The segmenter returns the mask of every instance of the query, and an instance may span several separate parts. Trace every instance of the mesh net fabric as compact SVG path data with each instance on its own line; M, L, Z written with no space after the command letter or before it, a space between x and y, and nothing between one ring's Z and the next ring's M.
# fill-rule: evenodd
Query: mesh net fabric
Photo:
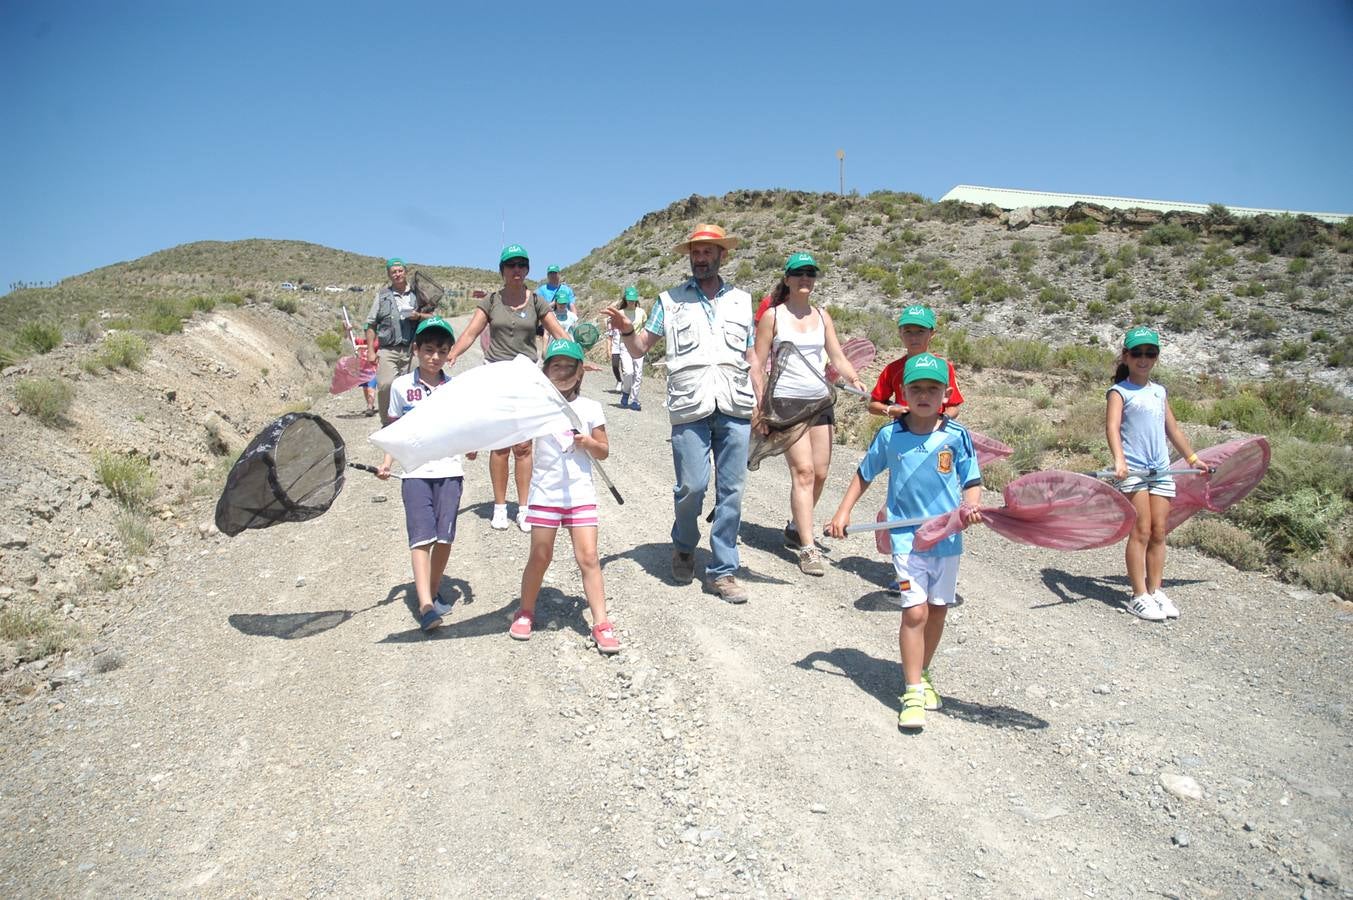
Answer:
M988 463L1008 458L1013 455L1013 448L991 437L969 430L969 434L976 452L979 466L986 466Z
M1215 470L1207 477L1189 475L1175 476L1176 493L1167 518L1167 531L1171 531L1201 509L1222 513L1248 495L1261 481L1268 469L1271 457L1270 445L1265 437L1251 437L1228 442L1198 452L1199 465Z
M787 448L795 443L821 414L835 403L836 391L825 379L822 373L815 370L794 344L786 341L779 344L773 355L760 406L761 419L770 428L766 436L754 431L749 449L747 469L755 471L763 460L771 456L783 454ZM810 373L821 383L823 396L815 398L776 397L776 388L781 378L791 370L799 374Z
M590 322L584 322L577 325L573 331L573 339L577 343L585 350L589 349L597 343L600 337L600 332L596 325Z
M866 338L856 337L848 340L841 346L842 353L855 369L857 373L873 363L876 356L876 346ZM825 375L827 381L834 384L842 378L841 374L828 362Z
M364 359L354 356L341 357L336 361L329 389L329 394L339 394L359 385L369 382L376 374L376 367L367 365Z
M445 290L429 276L419 271L415 271L410 282L411 287L417 299L417 310L421 312L432 312L445 296Z
M982 508L983 524L1010 540L1055 550L1083 550L1108 546L1126 537L1135 522L1135 511L1124 495L1114 488L1091 477L1064 471L1033 472L1013 481L1003 490L1004 508ZM963 528L958 510L931 520L918 527L914 542L915 550L924 551Z
M268 527L281 522L301 522L317 517L328 509L343 488L346 457L343 441L333 426L321 418L309 413L290 413L271 423L252 440L231 469L215 512L215 524L225 535L234 536L247 529Z

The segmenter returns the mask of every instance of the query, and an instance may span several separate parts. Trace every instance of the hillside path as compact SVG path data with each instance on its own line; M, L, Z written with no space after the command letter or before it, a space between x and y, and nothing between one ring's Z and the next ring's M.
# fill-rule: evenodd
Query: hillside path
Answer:
M105 639L126 661L117 671L74 678L47 698L8 709L0 774L0 894L7 896L807 896L1334 896L1353 883L1353 733L1348 706L1350 615L1265 577L1248 576L1186 551L1170 551L1166 585L1184 615L1169 626L1139 622L1116 608L1125 588L1120 548L1069 555L1018 546L974 528L935 675L946 706L918 736L898 733L897 610L878 589L892 570L867 535L830 543L826 578L804 577L781 545L789 480L779 459L750 474L740 548L752 602L739 608L669 579L672 465L659 376L648 379L644 412L621 411L606 372L588 374L584 392L605 404L613 454L606 465L628 501L619 507L602 491L600 545L611 612L625 649L609 660L590 647L581 586L566 535L559 538L534 638L518 644L505 635L529 541L520 531L492 532L486 457L471 463L445 593L455 598L448 624L429 638L416 628L398 487L355 471L331 511L312 522L183 544ZM353 459L378 462L355 392L316 405L345 435ZM818 519L833 511L860 453L839 446Z

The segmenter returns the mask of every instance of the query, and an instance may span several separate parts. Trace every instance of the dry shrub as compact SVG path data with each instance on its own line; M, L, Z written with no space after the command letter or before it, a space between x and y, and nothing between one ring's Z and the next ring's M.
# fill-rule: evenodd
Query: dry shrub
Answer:
M1194 548L1207 555L1223 560L1241 571L1254 571L1263 568L1267 555L1264 545L1242 529L1224 520L1211 517L1193 518L1169 536L1169 543L1174 546Z

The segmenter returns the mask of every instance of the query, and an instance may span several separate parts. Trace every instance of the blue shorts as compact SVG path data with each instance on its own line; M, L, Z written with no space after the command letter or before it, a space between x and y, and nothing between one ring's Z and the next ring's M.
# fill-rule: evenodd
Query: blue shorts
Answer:
M401 487L410 549L433 543L452 544L455 537L459 503L462 495L463 477L446 477L442 478L403 478Z

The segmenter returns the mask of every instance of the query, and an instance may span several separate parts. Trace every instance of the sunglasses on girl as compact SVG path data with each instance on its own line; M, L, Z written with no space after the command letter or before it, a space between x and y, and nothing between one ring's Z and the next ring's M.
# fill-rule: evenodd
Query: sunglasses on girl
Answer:
M512 259L504 262L504 268L529 268L529 263L527 260L519 259Z
M1136 347L1128 351L1130 357L1135 358L1157 358L1160 352L1158 347L1151 346L1149 347Z
M787 273L788 277L799 277L816 278L818 275L818 270L811 268L799 268L790 271Z

